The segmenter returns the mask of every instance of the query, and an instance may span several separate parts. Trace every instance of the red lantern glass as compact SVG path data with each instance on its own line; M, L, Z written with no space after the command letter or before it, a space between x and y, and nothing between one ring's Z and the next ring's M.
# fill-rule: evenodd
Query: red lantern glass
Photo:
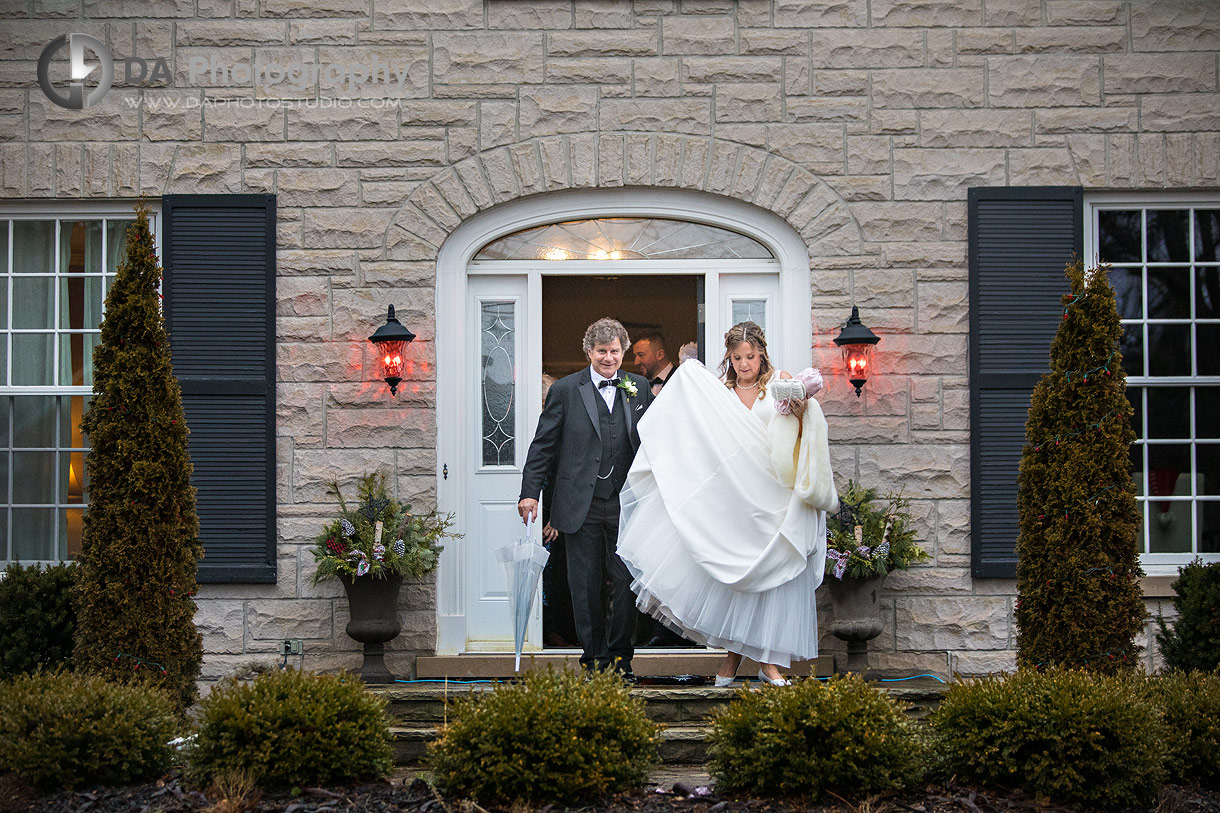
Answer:
M860 397L863 387L867 380L873 347L881 340L860 321L857 306L853 305L851 314L834 341L842 349L850 383L854 386L857 396Z
M842 346L844 362L847 368L849 381L855 387L858 397L868 377L868 373L871 356L874 346L870 344L852 344Z
M401 381L406 345L406 341L387 341L380 343L379 349L382 355L380 360L381 368L381 377L390 385L392 394L396 394L396 387Z
M369 339L377 349L382 379L389 385L392 396L396 394L397 386L402 382L402 374L406 361L406 347L416 336L399 323L395 316L394 305L389 305L386 324L380 327Z

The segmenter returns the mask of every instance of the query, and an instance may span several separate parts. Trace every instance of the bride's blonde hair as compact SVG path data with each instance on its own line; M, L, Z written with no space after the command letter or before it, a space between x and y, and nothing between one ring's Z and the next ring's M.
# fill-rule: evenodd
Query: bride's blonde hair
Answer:
M760 355L759 386L758 398L765 398L766 387L776 371L769 358L765 334L760 326L752 321L745 321L733 326L725 335L725 354L719 367L719 372L727 388L734 388L737 384L737 373L731 363L731 354L736 347L743 342L749 343Z

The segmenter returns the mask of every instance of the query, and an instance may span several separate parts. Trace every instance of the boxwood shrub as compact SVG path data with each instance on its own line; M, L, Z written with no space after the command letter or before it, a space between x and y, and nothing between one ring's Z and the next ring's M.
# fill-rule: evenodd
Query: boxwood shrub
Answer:
M1220 787L1220 673L1176 671L1149 679L1150 698L1161 708L1166 726L1166 769L1168 781L1176 783L1197 783L1206 787Z
M853 674L824 682L809 678L789 687L739 692L735 701L717 714L709 738L709 770L719 791L756 795L806 795L815 799L828 790L855 796L905 787L922 776L923 742L899 705L887 693Z
M369 693L360 681L346 675L322 675L292 670L264 672L251 682L228 681L215 689L200 703L201 712L197 735L189 755L188 778L204 787L215 777L243 770L263 788L322 785L384 778L393 766L385 699Z
M109 683L98 676L61 672L22 675L0 685L0 772L9 771L27 785L41 790L70 789L83 785L118 785L154 778L170 768L173 754L169 742L175 735L175 714L170 700L155 690Z
M482 803L517 804L544 803L575 804L642 786L656 760L659 726L647 718L642 701L632 698L624 682L612 672L589 674L549 669L528 672L522 682L454 701L448 711L449 721L431 747L430 762L436 783L445 794L472 798Z
M1179 576L1172 584L1175 594L1173 601L1176 617L1169 626L1158 614L1159 631L1156 638L1165 661L1169 669L1211 671L1220 667L1220 562L1205 564L1197 559L1179 570Z
M0 680L41 670L51 671L70 666L76 623L76 614L71 594L76 580L76 565L66 564L44 567L38 565L24 566L14 563L7 567L0 581Z
M1087 808L1110 808L1146 805L1154 801L1164 778L1165 727L1158 709L1147 698L1141 677L1107 676L1080 671L1027 669L1014 674L966 681L952 685L930 718L938 773L961 781L995 787L1018 787L1028 792Z

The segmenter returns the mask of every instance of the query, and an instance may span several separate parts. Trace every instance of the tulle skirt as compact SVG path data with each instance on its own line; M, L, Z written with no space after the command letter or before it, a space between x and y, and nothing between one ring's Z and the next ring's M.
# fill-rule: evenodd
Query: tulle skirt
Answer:
M807 567L795 577L777 587L759 592L739 592L711 578L703 567L696 562L670 521L659 491L624 487L618 553L631 573L639 609L696 643L722 648L745 655L757 661L787 667L794 660L810 660L818 656L818 632L815 593L822 580L821 568ZM825 519L822 513L820 535L825 535Z

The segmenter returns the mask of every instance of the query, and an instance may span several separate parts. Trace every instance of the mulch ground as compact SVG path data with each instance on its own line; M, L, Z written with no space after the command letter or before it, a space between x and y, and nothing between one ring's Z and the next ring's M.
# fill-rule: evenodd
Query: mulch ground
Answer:
M485 809L467 801L443 800L426 782L417 779L334 790L308 787L297 794L268 794L242 800L217 799L184 787L178 777L171 775L157 782L144 785L57 793L40 797L10 783L0 783L0 811L38 811L44 813L129 813L144 811L151 813L315 813L405 811L413 813L477 813ZM750 799L720 798L704 788L678 784L614 797L577 810L588 812L625 813L794 813L798 811L823 811L827 813L896 813L900 811L990 813L1001 811L1041 811L1045 813L1072 810L1021 794L985 791L953 786L929 786L924 792L859 799L830 799L819 806L800 799ZM1157 806L1148 809L1149 813L1220 813L1220 792L1173 786L1165 787ZM535 808L542 813L559 813L560 809L549 806ZM521 813L529 808L514 807L510 813Z

